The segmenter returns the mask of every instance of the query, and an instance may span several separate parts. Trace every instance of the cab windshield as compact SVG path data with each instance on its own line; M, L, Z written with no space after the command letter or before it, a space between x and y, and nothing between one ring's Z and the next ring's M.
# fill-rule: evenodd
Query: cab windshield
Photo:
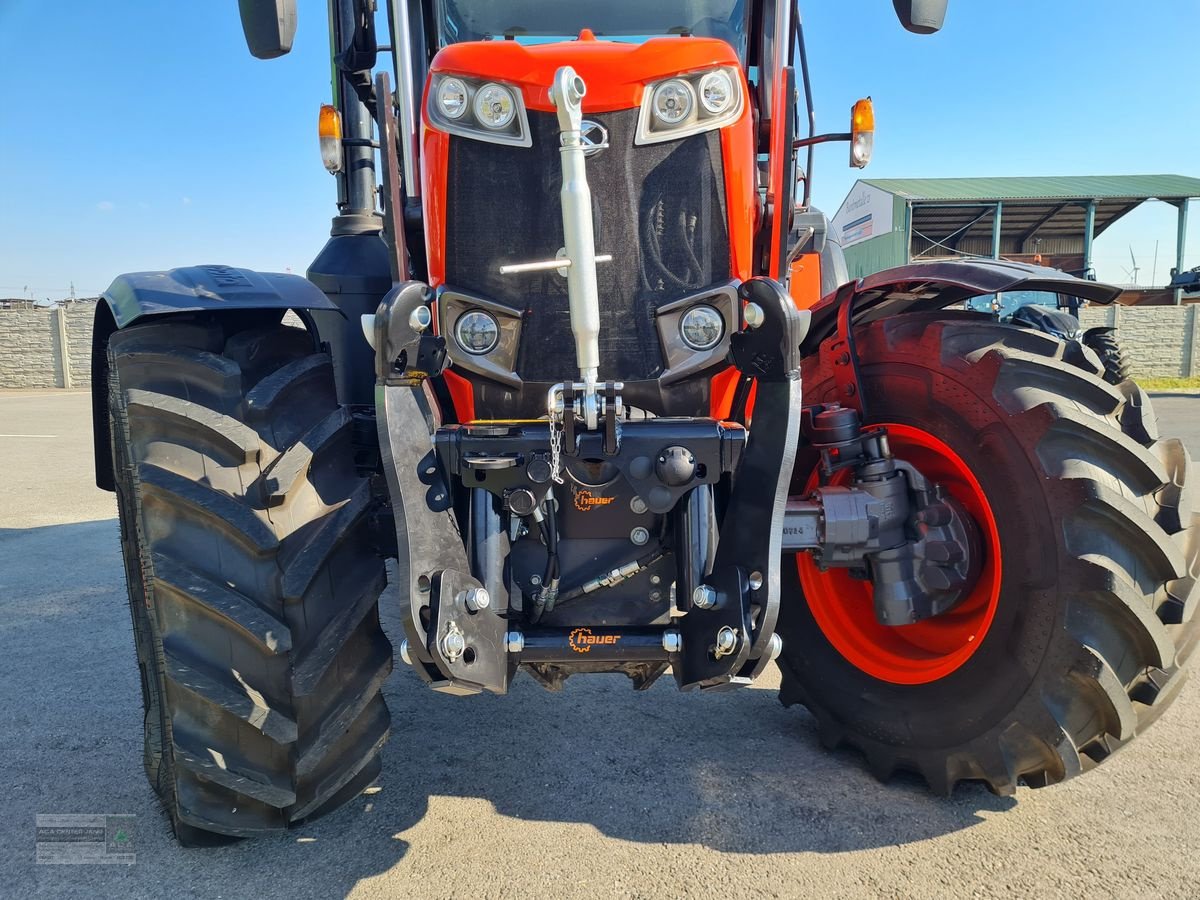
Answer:
M996 312L1002 317L1010 316L1023 306L1035 305L1058 309L1064 305L1059 295L1051 292L1033 291L1009 291L998 295L990 294L973 297L966 302L967 308L975 311L986 312Z
M640 41L653 37L672 34L719 38L730 44L744 63L746 58L749 9L745 0L591 0L436 0L439 46L460 42L503 38L532 43L576 38L585 27L602 39Z

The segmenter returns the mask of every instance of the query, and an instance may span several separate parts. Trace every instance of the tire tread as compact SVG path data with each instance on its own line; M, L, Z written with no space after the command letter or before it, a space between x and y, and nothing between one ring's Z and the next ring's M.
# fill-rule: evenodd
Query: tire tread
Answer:
M814 714L824 746L847 744L861 750L871 771L884 778L899 769L919 772L935 792L949 794L960 780L982 781L997 794L1011 795L1020 782L1036 787L1058 783L1093 767L1140 734L1168 707L1188 674L1183 665L1200 640L1200 514L1194 511L1200 488L1189 481L1190 456L1179 440L1161 439L1147 393L1132 381L1105 382L1093 362L1079 363L1064 341L960 313L934 312L898 316L861 328L858 343L865 367L880 353L899 366L926 367L935 359L953 377L987 391L1028 454L1044 470L1045 497L1071 563L1060 570L1058 607L1062 625L1033 683L1039 689L1018 697L1009 715L964 744L944 746L890 740L861 722L840 719L822 698L826 685L799 661L804 648L783 641L781 701L806 705ZM821 360L806 360L805 377L809 386L832 380L823 350Z
M387 580L382 560L367 539L365 524L373 502L368 483L356 473L348 436L349 414L335 402L331 362L303 331L274 324L236 332L227 339L219 316L132 327L113 336L109 349L114 446L127 572L145 691L147 772L183 843L204 843L271 832L330 810L353 797L379 773L378 754L391 726L380 688L392 666L391 648L379 625L377 602ZM203 545L187 536L205 534Z

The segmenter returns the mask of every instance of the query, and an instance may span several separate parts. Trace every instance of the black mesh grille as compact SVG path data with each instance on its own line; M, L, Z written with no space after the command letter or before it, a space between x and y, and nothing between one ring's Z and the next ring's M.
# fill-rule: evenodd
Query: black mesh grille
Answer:
M598 265L601 318L601 377L626 380L652 379L662 372L662 359L652 313L661 305L729 279L729 251L719 136L714 132L649 146L634 146L638 110L588 116L609 129L611 147L589 158L587 165L593 200L597 253L611 253L615 261ZM563 243L560 200L561 174L557 120L552 114L532 112L529 117L534 146L522 149L452 136L447 189L446 285L479 294L526 314L517 372L527 381L554 382L576 377L574 346L569 320L566 280L554 273L500 276L500 265L552 258Z

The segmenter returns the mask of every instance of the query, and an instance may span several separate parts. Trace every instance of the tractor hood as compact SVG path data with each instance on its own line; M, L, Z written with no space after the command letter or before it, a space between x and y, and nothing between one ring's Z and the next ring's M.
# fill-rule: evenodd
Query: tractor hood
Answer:
M584 112L602 112L633 108L640 105L646 83L673 75L721 66L740 67L738 57L730 45L719 39L692 37L660 37L637 43L598 40L586 30L575 40L527 46L515 41L482 41L453 44L442 49L432 61L431 72L493 79L522 87L526 107L534 110L554 111L548 92L558 68L570 65L586 81L587 93L583 103Z
M1065 294L1101 304L1112 303L1121 292L1119 288L1097 282L1080 279L1055 269L999 260L947 260L891 268L845 285L824 297L812 310L812 325L803 346L804 353L814 353L821 342L836 330L838 308L852 298L856 326L902 313L942 309L980 295L1011 291L1041 291Z

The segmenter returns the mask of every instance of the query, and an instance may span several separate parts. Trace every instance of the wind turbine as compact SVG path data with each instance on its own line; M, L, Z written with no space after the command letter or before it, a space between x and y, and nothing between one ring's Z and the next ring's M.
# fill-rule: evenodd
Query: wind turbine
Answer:
M1131 244L1129 248L1131 257L1132 269L1126 269L1127 277L1131 278L1131 283L1134 287L1138 285L1138 275L1140 268L1137 263Z

